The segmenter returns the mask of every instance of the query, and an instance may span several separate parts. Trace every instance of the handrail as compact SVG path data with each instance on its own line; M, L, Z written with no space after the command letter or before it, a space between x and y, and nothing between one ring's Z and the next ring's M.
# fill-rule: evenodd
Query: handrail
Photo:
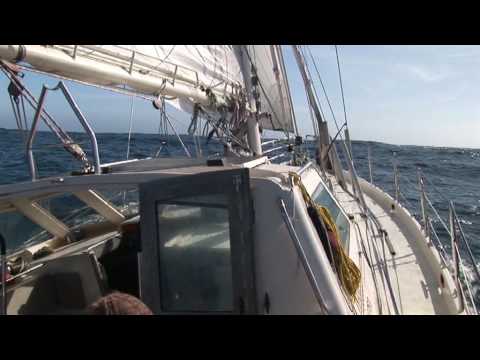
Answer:
M461 257L459 255L459 260L460 268L464 277L467 280L465 281L469 296L469 299L475 315L478 315L478 311L475 303L470 282L468 278L466 270ZM465 296L464 292L462 290L462 296L466 297ZM456 247L456 251L459 252L458 247ZM468 313L469 311L468 307L467 306L466 309Z
M288 148L289 145L284 145L276 147L266 150L263 151L263 154L265 154L279 150L286 148Z
M283 199L279 199L279 204L283 219L286 225L294 244L304 268L308 278L318 302L323 311L328 315L328 310L325 302L323 298L321 293L320 288L315 278L314 274L304 250L296 232L286 208L285 203Z
M273 144L280 141L279 139L274 139L272 140L271 140L261 143L261 146L270 145L268 144Z
M288 153L282 153L280 154L279 154L269 158L270 161L272 161L276 159L281 157L288 156Z
M313 161L310 161L302 167L298 172L297 170L297 174L300 175L304 173L307 169L314 165Z
M370 144L369 142L367 149L368 164L369 170L370 182L372 185L374 184L373 179L372 169L371 158L371 149Z
M27 157L32 180L37 180L37 175L32 146L35 135L36 135L38 123L41 117L46 96L48 90L55 91L59 89L62 91L66 99L83 127L87 133L92 143L92 148L94 160L95 172L97 174L101 174L101 167L97 140L94 132L90 125L76 103L63 81L61 81L54 87L50 87L43 85L37 108L31 128L31 129L27 143Z
M454 221L459 231L460 235L460 237L463 241L465 245L467 250L467 254L468 254L477 278L477 281L480 281L480 273L476 264L476 262L470 247L467 241L461 225L458 218L454 205L452 201L450 201L450 206L453 215Z
M453 202L442 196L445 201L449 201L449 218L450 226L447 225L434 206L427 193L426 186L427 181L437 193L438 191L434 185L425 176L419 167L417 168L418 188L414 185L405 177L407 183L418 190L420 199L420 215L422 219L422 229L426 238L430 240L439 253L441 261L450 272L454 280L457 290L458 295L461 299L463 308L469 313L479 314L478 312L471 286L471 278L466 271L459 248L462 241L467 253L469 262L472 266L475 275L473 280L480 282L480 271L455 209ZM428 207L432 210L434 215L438 219L450 238L452 251L450 255L451 259L447 258L447 253L434 227L429 215ZM394 178L395 201L400 204L400 197L401 197L411 206L413 207L401 192L399 178L401 175L398 169L395 151L394 154L393 164ZM373 176L370 148L368 148L368 163L370 180ZM465 299L469 300L471 303L470 309L465 303ZM464 286L468 290L465 295ZM354 178L354 174L352 174L352 182Z
M395 199L398 204L399 202L399 193L400 191L398 177L398 170L396 156L396 152L393 152L393 159L394 177L395 196Z
M420 193L420 199L421 209L423 221L423 228L425 237L429 237L428 215L426 207L426 201L427 203L425 192L425 187L423 177L420 173L420 171L418 171L418 177Z

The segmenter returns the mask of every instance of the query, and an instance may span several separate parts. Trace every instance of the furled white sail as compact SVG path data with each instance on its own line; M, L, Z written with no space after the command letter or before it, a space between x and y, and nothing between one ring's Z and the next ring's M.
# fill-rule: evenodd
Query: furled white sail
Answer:
M244 45L249 62L255 66L259 82L259 90L261 105L261 111L271 114L271 119L264 119L261 126L266 129L294 132L294 126L292 112L292 105L290 101L288 90L288 84L284 67L280 46L274 45Z
M130 55L133 50L143 58L143 61L147 62L158 69L162 69L162 71L173 79L177 80L184 81L197 87L201 85L218 93L227 94L236 90L232 86L244 87L244 82L240 67L231 45L122 45L118 46L102 45L102 49L119 52L128 49ZM193 109L194 102L190 99L182 98L167 100L170 104L183 111L191 113Z
M192 76L194 71L198 77L199 82L210 88L225 86L225 84L237 84L243 86L243 80L242 75L231 45L123 45L119 47L131 49L140 53L149 56L157 62L156 66L167 64L182 67L178 70L187 76ZM105 49L113 46L101 46ZM194 76L193 82L198 82Z
M136 92L153 96L165 95L170 103L184 111L192 112L194 102L207 106L211 104L211 94L215 95L216 101L220 103L228 96L237 94L240 88L248 88L251 76L251 62L255 65L261 88L260 93L261 111L271 113L271 119L263 121L262 125L265 129L293 131L291 107L288 101L285 71L282 67L278 46L262 45L241 46L244 53L238 51L239 46L227 45L81 45L0 45L0 59L17 62L26 62L34 69L93 84L117 88L127 88Z
M242 86L241 77L235 77L235 71L239 72L238 67L234 70L234 56L224 48L224 58L205 55L211 51L204 49L197 56L201 55L214 63L209 66L207 62L200 66L200 61L196 60L197 64L192 60L187 64L185 52L178 51L174 54L179 64L167 62L164 58L151 56L122 46L106 46L84 45L80 46L66 45L0 45L0 59L11 61L28 63L31 68L41 71L92 84L118 88L125 87L138 93L157 96L161 95L178 98L186 99L206 105L211 104L206 88L212 84L210 89L221 103L223 95L235 93L235 87ZM219 48L210 52L220 54ZM154 51L154 47L142 49ZM222 66L217 65L223 61Z

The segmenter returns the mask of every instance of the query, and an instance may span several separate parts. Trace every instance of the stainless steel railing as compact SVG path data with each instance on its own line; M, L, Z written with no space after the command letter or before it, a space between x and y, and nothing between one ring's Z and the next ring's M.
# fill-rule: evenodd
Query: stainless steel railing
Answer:
M399 171L396 154L394 151L393 156L393 189L395 196L395 202L400 205L402 198L413 211L414 208L404 195L400 180L402 178L412 187L417 189L419 196L419 212L420 224L427 240L431 242L438 252L443 265L448 269L451 274L455 284L457 293L460 298L461 307L469 314L478 314L477 304L472 287L472 282L476 282L480 283L480 270L467 237L463 229L455 208L453 201L448 201L448 224L442 217L431 200L427 190L427 183L433 187L434 186L427 178L420 168L417 168L417 185L412 184L407 178L402 176ZM441 240L434 225L434 221L438 221L448 235L450 242L450 252L448 252ZM370 150L369 148L367 157L370 181L373 185L373 170ZM467 267L467 264L471 268L471 272Z
M98 145L95 133L76 103L63 81L61 81L54 87L49 87L43 85L41 93L29 136L27 142L27 153L28 163L32 179L32 180L36 180L37 176L32 146L37 131L37 127L43 111L44 104L48 90L54 91L60 89L77 117L80 123L87 133L91 141L94 161L95 174L101 174L101 168Z

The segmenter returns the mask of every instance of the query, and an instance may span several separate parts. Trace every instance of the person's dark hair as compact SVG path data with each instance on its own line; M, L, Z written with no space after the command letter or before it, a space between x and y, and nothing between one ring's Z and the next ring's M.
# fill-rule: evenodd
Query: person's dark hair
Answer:
M152 311L142 302L135 297L128 294L118 292L114 292L99 299L88 307L87 312L92 315L153 315Z

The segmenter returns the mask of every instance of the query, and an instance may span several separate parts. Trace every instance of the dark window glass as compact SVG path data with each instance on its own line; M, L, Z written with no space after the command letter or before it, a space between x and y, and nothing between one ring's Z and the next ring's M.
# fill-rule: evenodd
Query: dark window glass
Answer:
M33 222L22 214L17 212L8 212L0 214L0 232L5 239L8 253L14 252L26 246L30 246L47 240L52 237L52 235Z
M318 204L327 208L335 222L339 233L340 239L346 251L348 252L349 244L349 222L346 216L342 213L340 209L326 189L324 188L322 184L319 184L312 196L313 201Z
M162 310L169 312L224 312L233 311L233 290L231 261L229 215L225 197L218 195L213 196L199 196L187 198L176 199L172 202L157 202L157 212L160 241L160 273Z

